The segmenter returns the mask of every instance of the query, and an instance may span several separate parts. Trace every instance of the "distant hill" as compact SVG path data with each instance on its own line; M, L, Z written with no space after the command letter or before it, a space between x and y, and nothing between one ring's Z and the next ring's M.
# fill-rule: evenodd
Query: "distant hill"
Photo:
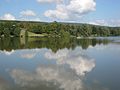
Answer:
M14 21L0 20L0 37L16 36L20 36L21 32L21 30L25 30L26 32L25 36L31 36L26 33L28 32L33 33L35 33L31 35L34 36L44 36L44 35L46 36L63 37L67 37L71 36L76 37L90 37L107 36L119 36L120 34L120 27L116 27L102 26L88 24L76 23L57 22L56 21L52 22L42 22L26 21ZM43 35L41 34L45 34ZM38 34L40 35L37 35Z

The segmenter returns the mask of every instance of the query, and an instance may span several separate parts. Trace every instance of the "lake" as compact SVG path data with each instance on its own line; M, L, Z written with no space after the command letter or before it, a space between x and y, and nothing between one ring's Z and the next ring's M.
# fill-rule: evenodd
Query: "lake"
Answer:
M18 38L12 37L14 38L0 38L0 90L120 90L120 41L120 37L98 38L85 39L65 38L23 38Z

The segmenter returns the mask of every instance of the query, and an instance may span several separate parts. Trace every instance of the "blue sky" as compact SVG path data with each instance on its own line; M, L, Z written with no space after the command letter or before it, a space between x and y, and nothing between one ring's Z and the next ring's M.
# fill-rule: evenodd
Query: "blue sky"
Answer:
M120 0L1 0L0 7L0 19L3 20L23 20L30 21L28 20L35 21L53 21L70 22L75 22L86 23L102 25L119 26L120 26Z

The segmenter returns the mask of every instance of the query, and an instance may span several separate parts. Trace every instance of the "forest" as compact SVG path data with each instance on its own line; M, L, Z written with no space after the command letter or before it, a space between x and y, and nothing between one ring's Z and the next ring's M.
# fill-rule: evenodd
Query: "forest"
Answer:
M71 37L69 36L74 37L100 37L115 36L119 36L120 34L120 27L116 27L102 26L86 24L78 23L69 23L55 22L57 21L51 22L40 22L24 21L9 21L1 20L0 23L0 37L5 37L12 36L19 37L21 33L22 30L25 30L26 34L27 32L35 33L33 34L39 34L43 36L58 37ZM27 36L29 35L25 34L25 36Z

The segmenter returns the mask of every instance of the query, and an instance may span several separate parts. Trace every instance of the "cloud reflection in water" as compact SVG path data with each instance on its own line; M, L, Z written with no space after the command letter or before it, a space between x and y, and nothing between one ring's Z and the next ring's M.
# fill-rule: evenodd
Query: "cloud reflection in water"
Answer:
M89 58L77 48L75 50L71 50L65 49L59 50L55 53L48 49L44 56L49 60L55 60L56 64L52 64L46 65L48 64L41 65L36 68L34 72L30 72L25 70L15 69L14 69L10 72L11 76L14 80L16 84L22 87L41 87L39 86L43 85L47 87L48 87L52 85L58 87L60 88L58 89L71 90L84 90L85 86L83 82L84 77L86 72L90 72L95 66L95 64L94 60ZM69 66L69 68L63 67L67 65Z
M66 64L70 66L70 68L76 71L76 74L82 76L80 75L85 75L85 72L89 72L95 67L95 63L94 60L88 57L82 52L81 51L79 48L76 48L74 51L66 49L60 50L55 53L51 51L51 50L46 53L45 52L45 57L48 59L52 60L55 59L57 64L59 65L63 65L64 64L65 65Z

